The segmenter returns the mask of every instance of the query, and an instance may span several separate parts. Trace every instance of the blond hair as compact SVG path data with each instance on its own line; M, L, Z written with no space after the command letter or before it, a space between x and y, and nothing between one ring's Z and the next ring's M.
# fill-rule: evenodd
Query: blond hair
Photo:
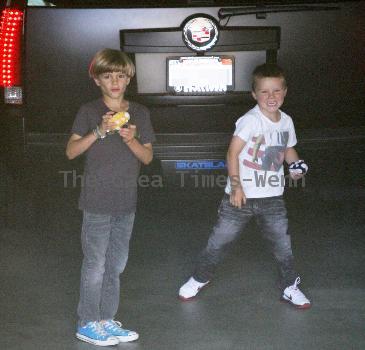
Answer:
M124 52L117 50L106 48L97 52L93 58L90 64L89 69L89 76L92 78L97 78L102 74L108 72L121 72L125 74L131 79L135 74L135 66L132 61Z

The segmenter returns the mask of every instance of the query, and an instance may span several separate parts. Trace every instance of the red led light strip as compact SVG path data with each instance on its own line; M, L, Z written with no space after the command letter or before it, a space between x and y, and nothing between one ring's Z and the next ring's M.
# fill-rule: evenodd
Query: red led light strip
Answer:
M8 87L20 85L21 81L21 40L23 17L23 11L12 9L4 9L2 13L0 25L0 86Z

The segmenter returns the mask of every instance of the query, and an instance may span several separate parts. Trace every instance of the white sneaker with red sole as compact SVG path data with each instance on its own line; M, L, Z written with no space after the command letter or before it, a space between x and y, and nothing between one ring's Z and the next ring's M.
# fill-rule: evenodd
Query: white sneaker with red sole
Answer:
M300 282L300 278L298 277L297 277L294 284L290 286L285 289L282 296L282 300L292 304L295 307L299 309L307 309L311 307L311 303L299 289L297 286Z
M180 289L179 292L179 299L183 301L188 301L194 299L195 297L210 281L204 282L204 283L196 281L192 276Z

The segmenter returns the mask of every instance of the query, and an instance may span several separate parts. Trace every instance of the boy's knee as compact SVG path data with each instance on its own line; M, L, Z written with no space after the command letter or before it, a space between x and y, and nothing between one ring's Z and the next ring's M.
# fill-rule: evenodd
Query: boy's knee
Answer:
M91 275L96 276L103 275L105 271L105 258L100 258L92 257L94 258L86 257L85 256L84 264L88 274Z
M278 249L277 248L274 252L274 254L276 258L279 262L284 263L293 260L293 256L291 247L289 246L285 246Z
M113 266L112 265L111 271L115 276L119 276L124 270L126 266L127 260L127 258L119 263Z

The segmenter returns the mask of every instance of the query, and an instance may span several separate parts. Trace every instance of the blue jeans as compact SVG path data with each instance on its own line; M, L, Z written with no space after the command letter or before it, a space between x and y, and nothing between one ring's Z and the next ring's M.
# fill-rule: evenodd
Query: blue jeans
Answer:
M288 286L293 284L297 275L294 269L294 261L292 252L290 235L288 233L288 225L287 212L284 201L282 197L256 198L248 199L245 205L240 209L231 205L229 199L229 195L225 194L218 210L218 220L210 236L206 247L199 257L193 277L200 282L205 282L211 280L215 271L216 267L222 260L227 253L232 242L236 240L252 218L254 217L264 237L269 243L270 249L278 265L280 277L280 288L284 289Z
M84 325L88 322L109 319L113 319L117 312L120 296L120 275L123 271L127 263L129 248L129 243L133 227L135 213L118 216L114 216L95 214L84 211L81 238L82 249L84 256L81 271L80 296L78 307L79 325Z

